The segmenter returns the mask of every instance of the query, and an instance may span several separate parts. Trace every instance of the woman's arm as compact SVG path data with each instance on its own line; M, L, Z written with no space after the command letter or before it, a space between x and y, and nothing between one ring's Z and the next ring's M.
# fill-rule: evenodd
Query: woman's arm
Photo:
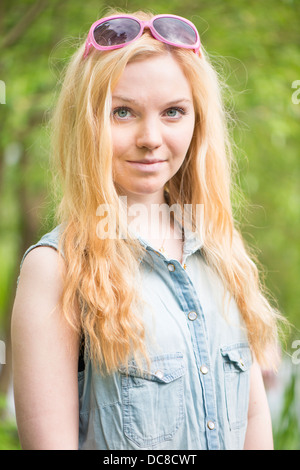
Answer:
M270 412L261 372L261 370L256 360L255 360L251 368L250 385L250 396L248 414L248 424L244 446L244 450L273 450L273 445L272 426Z
M79 343L78 336L62 316L58 306L59 300L62 290L64 268L57 252L49 247L39 247L32 250L26 257L22 267L13 310L12 322L13 371L16 414L21 445L23 449L78 449L78 395L77 374Z

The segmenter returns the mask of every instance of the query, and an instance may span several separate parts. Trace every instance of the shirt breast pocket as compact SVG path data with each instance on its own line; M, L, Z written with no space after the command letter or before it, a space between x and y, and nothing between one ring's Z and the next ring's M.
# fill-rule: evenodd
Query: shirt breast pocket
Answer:
M147 448L172 439L183 420L183 383L185 368L182 354L178 352L157 356L150 358L151 363L149 371L147 368L140 370L134 361L130 362L128 369L120 368L121 375L122 391L123 425L124 434L138 446Z
M225 394L227 414L230 427L231 430L243 428L247 421L249 399L250 381L250 369L252 362L251 352L247 343L240 343L227 346L221 348L221 353L223 357L224 381Z

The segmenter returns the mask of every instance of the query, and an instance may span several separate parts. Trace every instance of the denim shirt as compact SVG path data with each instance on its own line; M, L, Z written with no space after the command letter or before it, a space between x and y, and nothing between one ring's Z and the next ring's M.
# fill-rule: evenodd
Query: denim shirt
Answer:
M193 232L186 232L185 237L182 263L158 252L144 240L140 238L150 256L139 261L142 281L142 294L145 301L144 312L148 350L151 362L150 368L143 371L132 360L127 371L122 366L116 373L103 375L96 370L89 359L85 357L85 369L78 373L79 407L79 449L140 450L227 450L243 448L246 430L252 358L247 338L247 333L235 301L226 293L219 278L207 264L201 252L202 243ZM28 248L23 257L22 262L29 251L38 246L49 246L58 249L60 226L57 226L53 231L43 236L38 243Z

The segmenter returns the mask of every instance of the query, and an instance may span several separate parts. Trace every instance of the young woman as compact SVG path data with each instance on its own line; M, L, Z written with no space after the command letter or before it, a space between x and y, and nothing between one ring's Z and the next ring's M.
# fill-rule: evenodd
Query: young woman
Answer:
M260 368L276 350L278 313L272 309L261 290L256 267L248 255L233 218L230 199L230 170L232 156L218 79L200 42L197 30L188 20L170 15L153 16L139 12L133 15L116 14L92 24L86 43L80 46L68 66L53 122L54 152L63 192L57 212L57 227L27 250L23 258L12 318L14 386L17 419L22 448L31 449L273 449L271 422Z

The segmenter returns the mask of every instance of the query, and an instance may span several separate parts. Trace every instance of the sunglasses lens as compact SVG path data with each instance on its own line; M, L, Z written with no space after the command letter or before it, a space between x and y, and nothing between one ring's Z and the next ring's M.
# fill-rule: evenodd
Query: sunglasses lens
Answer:
M129 18L115 18L117 19L112 19L105 22L96 27L94 31L94 38L97 44L101 46L106 47L113 46L130 42L137 37L139 33L141 28L139 23L133 19Z
M197 41L197 37L196 33L192 27L187 23L182 20L175 18L165 17L155 19L153 25L158 34L163 38L170 42L177 44L190 45L190 46L194 45Z

